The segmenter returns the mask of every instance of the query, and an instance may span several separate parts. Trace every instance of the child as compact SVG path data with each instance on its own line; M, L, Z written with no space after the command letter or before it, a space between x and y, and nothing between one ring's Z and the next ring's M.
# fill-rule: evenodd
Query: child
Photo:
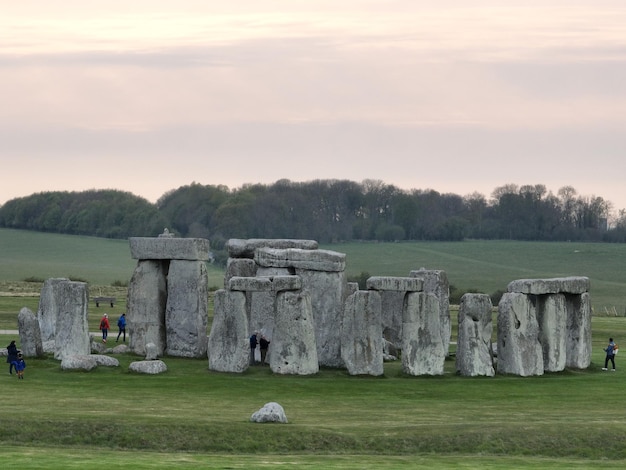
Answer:
M26 368L26 364L21 353L18 353L17 359L13 362L14 367L17 373L17 378L19 379L23 379L24 377L24 369Z

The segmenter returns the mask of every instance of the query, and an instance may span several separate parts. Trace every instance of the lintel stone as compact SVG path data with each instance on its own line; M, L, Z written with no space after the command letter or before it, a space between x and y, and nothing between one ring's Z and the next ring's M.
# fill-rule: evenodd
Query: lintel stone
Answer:
M589 277L573 277L554 278L548 279L525 279L515 280L509 283L507 291L511 293L517 293L537 295L562 293L569 294L581 294L589 291L590 285Z
M250 292L274 292L290 290L298 290L302 288L302 282L300 276L270 276L248 277L241 277L235 276L230 279L228 283L228 290Z
M307 250L314 250L318 249L318 242L314 240L284 239L229 239L226 244L226 248L231 258L254 258L255 251L260 248L269 248L280 249L295 248Z
M368 290L387 291L412 292L418 292L423 291L423 279L410 277L373 276L367 279L366 286Z
M315 271L336 272L340 272L345 271L346 259L346 254L328 250L305 250L297 248L278 249L268 248L261 248L255 251L255 260L258 265L264 267L273 267L292 268Z
M209 240L200 238L150 237L131 237L129 240L132 258L140 260L158 260L162 259L171 260L179 260L208 261L209 255L210 244Z

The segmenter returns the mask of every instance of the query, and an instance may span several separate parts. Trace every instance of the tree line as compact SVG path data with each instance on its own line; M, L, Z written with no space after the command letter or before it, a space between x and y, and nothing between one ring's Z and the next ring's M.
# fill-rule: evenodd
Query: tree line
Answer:
M459 241L465 239L512 239L517 240L626 242L626 216L623 210L611 220L611 203L601 197L580 195L572 186L561 187L555 195L542 184L520 186L509 184L495 188L489 199L477 192L464 196L427 189L403 190L378 180L365 180L360 183L344 180L318 180L307 182L281 180L269 185L251 184L234 189L221 185L204 185L193 183L167 192L154 204L131 193L115 190L93 190L78 192L43 192L7 201L0 209L0 227L114 238L126 238L132 236L156 236L166 227L178 236L209 238L213 249L220 250L228 238L290 238L313 239L323 243L356 240L398 241L407 240Z

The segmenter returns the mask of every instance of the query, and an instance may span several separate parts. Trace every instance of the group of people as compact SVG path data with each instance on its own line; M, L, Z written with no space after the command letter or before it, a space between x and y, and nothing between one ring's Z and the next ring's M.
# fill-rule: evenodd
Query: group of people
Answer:
M269 347L270 341L263 335L258 332L254 332L249 339L250 343L250 365L255 365L257 362L255 358L255 352L258 344L260 351L260 364L263 365L266 363L267 352Z
M108 336L108 331L110 328L110 324L108 318L108 314L105 313L101 319L99 328L102 333L102 342L106 344ZM117 343L122 335L124 343L126 339L126 314L122 313L117 322L117 324L119 331L116 341Z
M13 370L15 370L18 379L24 379L24 369L26 368L26 364L22 354L18 349L14 339L7 347L7 363L10 363L9 370L10 374L13 375Z

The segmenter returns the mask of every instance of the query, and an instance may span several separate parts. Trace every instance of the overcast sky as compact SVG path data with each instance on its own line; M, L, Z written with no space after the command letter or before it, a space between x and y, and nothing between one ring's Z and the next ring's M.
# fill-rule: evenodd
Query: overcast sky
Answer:
M235 188L247 183L272 183L280 179L307 181L318 179L379 180L406 189L430 189L464 196L476 191L488 197L495 188L507 184L543 184L555 194L562 186L573 186L581 196L602 196L618 209L626 207L626 1L493 0L216 0L0 1L0 202L42 191L112 188L131 192L154 202L167 191L194 182Z

